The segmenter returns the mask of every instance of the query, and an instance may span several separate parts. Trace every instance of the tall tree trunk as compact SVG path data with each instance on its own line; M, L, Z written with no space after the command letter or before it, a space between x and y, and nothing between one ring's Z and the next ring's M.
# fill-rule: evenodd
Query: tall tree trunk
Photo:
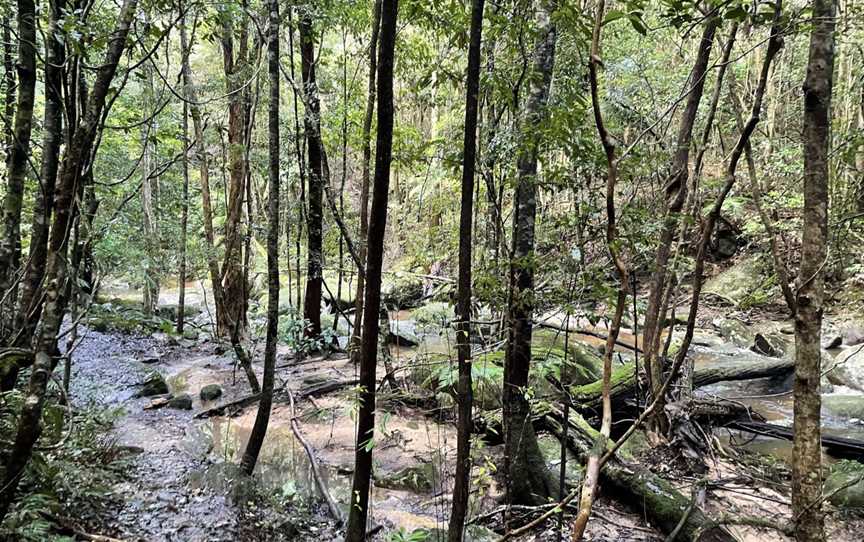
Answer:
M820 433L821 328L824 296L823 271L826 263L828 236L828 161L834 64L835 7L833 0L812 0L812 26L807 70L804 86L804 203L802 251L797 288L795 324L796 359L794 383L794 421L792 501L793 516L796 521L796 539L800 542L820 541L824 539L824 519L821 506L822 484Z
M375 106L376 90L377 49L379 36L381 12L381 0L375 0L373 8L372 28L369 46L369 64L367 97L365 113L362 131L362 142L361 187L359 207L359 245L358 249L361 262L365 263L367 250L366 245L366 239L368 231L368 210L370 175L370 166L372 153L371 146L371 130ZM359 358L363 311L363 300L365 285L365 273L358 269L355 303L355 319L349 349L354 362L359 364Z
M181 46L181 57L184 86L184 97L187 101L195 135L195 154L198 165L201 194L202 216L203 227L205 235L206 258L212 286L215 309L217 316L217 336L224 338L231 333L224 320L225 311L220 266L216 255L212 200L210 187L209 162L204 133L204 124L195 87L193 82L189 58L191 54L193 45L188 39L185 15L181 20L179 26Z
M40 170L41 184L36 199L32 222L29 255L21 285L21 295L16 313L16 345L21 346L30 345L38 318L36 312L37 296L41 290L47 256L47 247L59 161L60 148L63 141L63 101L64 67L66 56L64 43L59 34L58 22L66 5L66 0L52 0L48 33L46 39L45 84L45 103L43 129L42 157Z
M3 123L3 148L6 159L6 168L8 169L12 146L14 141L11 120L14 116L15 104L15 71L12 49L11 14L4 14L2 21L3 29L2 40L3 38L3 59L4 73L3 84L4 116L7 121Z
M393 121L393 72L398 4L398 0L382 0L381 11L377 82L377 132L375 170L369 229L367 239L366 282L359 382L360 387L354 474L352 484L350 509L345 542L363 542L366 538L366 527L368 512L375 416L376 356L378 337L378 314L381 303L381 281L392 153Z
M188 103L184 101L182 126L184 147L182 161L182 172L183 178L181 210L181 230L179 262L179 287L178 304L176 320L176 332L183 335L185 323L185 286L187 278L187 250L188 218L189 190L189 163L188 158L189 148Z
M304 303L304 318L308 321L307 334L312 337L318 337L321 333L321 312L323 249L322 241L323 199L323 189L325 181L323 161L327 160L323 152L320 129L320 105L316 77L315 41L313 33L313 23L311 13L306 9L301 16L299 23L299 33L301 57L301 75L303 84L305 109L304 123L309 171L307 227L308 240L307 275Z
M517 179L514 197L512 252L510 266L510 290L508 302L508 341L505 360L503 394L503 419L505 435L505 475L508 481L508 502L529 505L546 503L549 497L557 494L557 485L546 465L531 422L529 399L524 395L528 385L531 356L534 284L537 164L540 144L540 128L548 119L547 106L552 76L557 36L556 26L552 19L553 6L544 1L537 13L537 40L534 50L530 92L521 121L519 153L517 164Z
M158 265L160 247L155 205L155 190L156 180L154 170L156 147L152 140L156 130L156 122L154 118L150 123L146 124L142 127L142 140L143 150L141 163L142 167L141 201L142 215L142 224L146 257L143 272L143 312L145 316L152 316L158 304L160 285ZM145 92L148 96L152 96L152 71L148 70L149 74L149 84Z
M279 294L280 289L278 259L279 231L279 185L280 163L279 112L280 99L279 86L279 0L269 0L268 57L268 68L270 97L268 112L269 191L268 210L267 259L268 294L266 341L261 396L255 421L241 463L242 470L249 476L253 472L267 431L273 396L277 341Z
M228 199L225 229L225 252L222 269L223 315L217 314L217 328L228 331L233 342L243 341L248 331L245 275L243 268L243 208L246 174L245 148L247 115L247 91L244 86L246 82L248 59L248 17L245 13L240 16L240 27L238 31L238 43L235 52L234 25L230 20L223 25L221 39L226 87L226 91L230 94L228 108L228 166L229 174Z
M472 5L468 65L466 77L466 102L463 147L463 167L461 185L461 198L459 252L459 268L457 302L457 345L459 374L458 387L458 408L457 453L452 509L448 531L448 542L461 542L468 505L471 463L470 450L470 440L472 429L472 361L470 335L472 280L473 205L474 179L476 165L480 62L484 0L473 0Z
M33 112L35 97L36 75L36 12L34 0L18 0L18 60L17 65L18 83L17 106L15 112L12 147L8 165L7 184L3 207L2 239L0 237L0 296L5 296L6 301L0 307L0 337L6 336L11 330L7 329L14 319L12 314L16 296L8 293L16 286L18 269L20 262L20 227L25 181L29 164Z
M689 156L693 129L703 93L710 55L715 33L721 21L719 17L711 16L705 21L690 81L690 89L679 127L675 149L670 166L670 172L665 186L666 210L651 279L649 296L643 329L645 356L644 360L652 393L656 397L662 384L662 362L659 358L659 325L661 321L660 315L673 236L677 230L681 210L686 199L689 171ZM667 425L664 410L661 405L654 420L656 430L663 431Z
M64 156L55 201L55 212L51 234L46 275L47 279L45 313L37 341L36 353L26 398L22 404L15 441L6 466L5 480L0 491L0 522L4 518L14 497L23 470L30 459L35 444L41 433L40 423L48 380L53 368L53 354L63 316L61 299L67 277L66 260L70 225L83 164L87 162L102 119L108 92L119 62L123 54L131 23L137 7L137 0L125 0L119 14L117 26L111 35L105 60L98 68L85 115L75 130L72 141Z

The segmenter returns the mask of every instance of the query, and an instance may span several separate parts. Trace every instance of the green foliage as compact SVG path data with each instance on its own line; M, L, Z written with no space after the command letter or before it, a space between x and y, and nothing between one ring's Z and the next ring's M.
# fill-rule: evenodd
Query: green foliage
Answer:
M27 542L65 542L73 539L64 534L64 527L59 518L70 517L85 521L110 507L114 498L110 488L121 479L126 466L122 451L110 440L105 438L105 428L110 425L117 413L113 411L83 409L76 409L70 421L67 410L49 402L44 423L46 427L39 445L21 478L18 499L0 527L0 539ZM23 397L19 391L4 394L2 412L0 416L0 442L5 448L13 440L16 429L16 412L20 410ZM65 417L59 415L60 411L66 413Z

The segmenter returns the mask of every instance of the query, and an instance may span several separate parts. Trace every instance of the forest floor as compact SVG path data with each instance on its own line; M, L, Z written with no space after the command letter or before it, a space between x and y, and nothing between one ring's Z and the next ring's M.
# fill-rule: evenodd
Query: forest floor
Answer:
M110 489L112 504L98 517L84 519L89 531L129 541L166 541L339 540L338 531L317 490L307 452L291 430L292 418L320 466L324 484L344 513L348 510L355 435L353 385L357 370L343 353L297 359L286 347L280 347L276 384L278 393L262 455L251 483L235 470L256 414L255 404L202 418L202 412L247 396L249 387L230 350L210 341L182 339L160 333L144 336L83 328L84 338L75 353L70 393L73 406L117 411L107 439L122 451L127 465L120 482ZM446 531L456 441L451 410L393 393L383 385L379 394L370 529L377 527L375 541L439 540L434 534ZM644 447L638 460L652 471L670 480L687 496L697 484L708 487L702 507L713 516L729 515L782 522L789 517L789 471L783 460L791 445L759 438L740 446L734 435L718 436L726 453L713 455L701 471L669 449ZM649 524L638 503L621 503L612 495L601 494L585 539L597 541L664 540L664 535ZM502 447L477 439L475 443L471 517L485 518L485 526L501 527L500 498L503 492L494 466L502 464ZM171 408L162 397L138 397L142 383L155 371L164 377L172 394L188 393L192 400L191 410ZM829 508L828 534L832 541L858 541L864 525L864 519ZM714 385L708 393L763 396L775 382L749 382L734 386ZM759 527L729 527L741 541L785 540L782 534ZM397 349L395 363L402 386L411 387L410 376L423 363ZM749 401L786 419L792 411L787 397ZM545 528L523 537L522 541L557 540L557 521L549 521ZM200 399L199 390L210 383L219 385L224 394L211 402ZM338 389L306 397L308 390L332 381L345 383ZM556 458L558 442L547 435L540 437L549 458ZM472 540L482 542L496 539L490 530L476 526ZM419 529L434 536L410 538ZM287 392L298 398L292 410ZM560 462L550 459L550 467L557 469ZM715 315L707 310L705 324Z

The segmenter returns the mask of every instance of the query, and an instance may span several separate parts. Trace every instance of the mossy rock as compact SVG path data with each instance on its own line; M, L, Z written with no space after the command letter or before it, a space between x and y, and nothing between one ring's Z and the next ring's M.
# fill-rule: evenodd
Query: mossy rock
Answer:
M546 433L538 434L538 444L549 469L556 474L560 474L561 456L561 442L554 436ZM575 487L582 482L583 475L582 462L567 448L566 453L565 480L566 484L570 487Z
M199 395L202 400L206 401L210 401L214 400L218 398L222 395L223 391L220 385L216 384L208 384L201 388Z
M855 461L843 460L835 464L825 482L824 493L830 495L829 500L834 505L844 509L864 510L864 464Z
M391 473L386 473L376 479L375 485L382 488L400 490L406 490L418 493L427 493L432 491L435 486L436 478L439 476L432 463L422 463L417 465L404 468Z
M389 308L404 309L409 309L419 307L424 296L424 291L422 279L411 277L409 278L400 278L382 297L382 305Z
M92 307L85 321L86 325L94 331L103 332L114 331L127 334L142 333L151 333L159 331L168 323L170 328L170 322L156 318L149 318L138 310L115 310L101 306Z
M169 393L168 385L164 377L159 372L151 372L143 383L142 387L137 396L144 397L148 397L165 394Z
M171 408L185 410L191 410L193 401L191 395L187 393L182 393L171 398L168 403L168 407Z
M864 419L864 396L860 395L836 395L832 394L822 397L822 407L824 412L830 415L838 417Z
M175 321L179 314L179 305L175 304L171 304L167 305L163 305L157 306L155 311L157 316L164 319ZM200 308L188 305L184 305L184 317L188 318L192 318L202 313Z
M768 291L771 285L766 276L764 263L757 255L739 260L733 265L705 281L703 289L703 294L712 294L735 306L743 307L756 305L768 300Z
M463 542L491 542L500 539L500 535L489 529L480 525L473 524L465 527L463 535ZM420 542L448 542L448 532L446 528L434 528L432 529L417 529L411 532L405 539Z

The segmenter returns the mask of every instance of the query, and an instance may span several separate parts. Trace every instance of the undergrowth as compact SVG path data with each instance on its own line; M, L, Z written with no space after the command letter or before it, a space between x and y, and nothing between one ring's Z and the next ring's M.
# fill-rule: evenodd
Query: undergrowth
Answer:
M98 412L94 409L74 409L71 419L67 409L57 404L56 400L46 406L43 421L44 430L38 445L21 478L15 502L0 527L0 540L14 540L24 542L54 542L75 540L75 530L84 531L88 521L107 509L112 501L111 487L122 479L122 473L126 464L123 451L105 436L118 413L114 411ZM14 441L18 416L24 395L16 390L0 395L0 446L4 451L4 460Z

